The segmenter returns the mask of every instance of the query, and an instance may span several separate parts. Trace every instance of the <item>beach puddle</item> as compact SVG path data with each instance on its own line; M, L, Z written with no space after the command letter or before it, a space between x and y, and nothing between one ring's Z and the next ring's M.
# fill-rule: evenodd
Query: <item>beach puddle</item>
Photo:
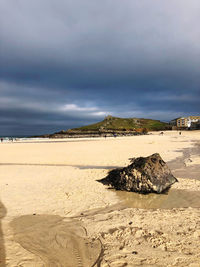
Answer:
M81 226L80 222L73 220L64 221L66 220L60 216L48 215L24 215L13 220L10 224L13 230L15 242L19 243L23 248L41 258L45 266L50 267L86 267L95 266L99 264L102 252L102 246L100 240L88 238L85 228Z
M200 191L191 191L174 189L170 189L169 191L163 194L147 194L145 195L132 192L122 191L115 191L115 192L122 202L128 207L136 208L149 209L164 209L181 208L194 207L192 208L200 207Z

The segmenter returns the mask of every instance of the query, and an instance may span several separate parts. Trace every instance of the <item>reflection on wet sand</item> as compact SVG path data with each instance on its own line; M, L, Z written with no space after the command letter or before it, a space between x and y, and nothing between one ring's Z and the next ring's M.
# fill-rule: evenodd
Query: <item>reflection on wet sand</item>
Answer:
M117 195L123 202L127 207L139 208L148 209L157 209L155 208L164 209L180 208L191 207L200 207L200 192L198 191L190 191L174 189L170 189L169 191L164 194L147 194L145 195L132 192L120 191L115 191Z
M23 248L40 257L47 267L77 267L81 266L82 267L99 266L102 254L102 247L101 242L97 239L93 240L86 237L86 230L81 226L80 222L73 220L64 221L64 218L54 215L25 215L14 219L11 223L14 233L14 240L22 246Z
M5 265L5 259L6 257L5 252L4 241L3 234L1 226L1 221L4 216L5 218L6 213L6 209L2 203L1 201L0 204L0 267L4 267Z

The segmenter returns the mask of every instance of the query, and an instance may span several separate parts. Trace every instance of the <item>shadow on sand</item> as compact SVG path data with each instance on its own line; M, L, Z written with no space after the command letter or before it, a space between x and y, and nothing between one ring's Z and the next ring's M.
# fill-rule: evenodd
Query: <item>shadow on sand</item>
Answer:
M4 216L5 218L6 213L6 209L2 203L1 201L0 203L0 267L4 267L5 265L5 261L6 257L4 243L3 233L1 225L1 221Z
M0 163L0 166L39 166L56 167L73 167L81 169L106 169L110 170L111 169L118 168L118 166L103 166L87 165L81 165L65 164L60 164L42 163Z

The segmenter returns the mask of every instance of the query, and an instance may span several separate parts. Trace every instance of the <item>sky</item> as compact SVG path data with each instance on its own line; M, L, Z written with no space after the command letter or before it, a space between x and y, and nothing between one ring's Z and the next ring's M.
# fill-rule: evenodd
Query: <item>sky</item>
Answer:
M51 133L100 121L107 115L122 117L130 117L151 118L165 121L169 121L179 116L200 115L200 4L199 0L101 0L28 0L0 0L0 136L11 135L33 135Z

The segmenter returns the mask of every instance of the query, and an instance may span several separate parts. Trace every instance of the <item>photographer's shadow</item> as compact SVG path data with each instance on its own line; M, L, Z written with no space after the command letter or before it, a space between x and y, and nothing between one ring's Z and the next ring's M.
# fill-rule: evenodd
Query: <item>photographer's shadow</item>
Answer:
M6 209L2 202L0 200L0 267L4 267L6 266L5 261L6 257L5 250L4 241L2 228L1 223L2 218L5 217L6 213Z

